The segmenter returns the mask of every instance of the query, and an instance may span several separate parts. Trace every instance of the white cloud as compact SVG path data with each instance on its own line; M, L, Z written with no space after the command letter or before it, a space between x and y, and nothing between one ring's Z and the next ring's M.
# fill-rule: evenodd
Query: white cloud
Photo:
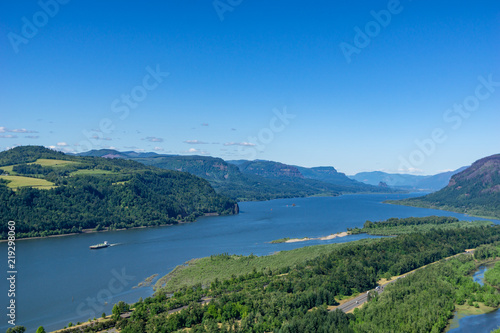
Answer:
M39 133L36 131L28 130L24 128L20 129L17 129L9 130L9 132L18 133Z
M9 135L0 135L0 138L17 138L17 137L16 135L12 135L8 134Z
M26 128L18 129L9 129L5 127L0 127L0 133L10 132L11 133L39 133L36 131L30 130L24 129Z
M193 154L204 155L209 155L209 152L208 152L194 148L190 148L190 149L186 151L182 151L181 153Z
M420 174L424 172L424 170L416 168L410 167L411 168L402 169L398 169L398 173L415 174Z
M151 136L149 137L147 137L144 139L142 140L146 140L152 142L162 142L165 140L162 138Z
M152 150L159 151L163 151L165 150L161 147L154 147L154 149Z
M97 135L93 135L91 138L94 140L101 140L108 141L112 141L112 138L106 137L102 137Z
M184 143L191 144L207 144L209 143L197 140L185 140Z
M65 142L58 142L57 145L58 146L62 147L63 146L67 146L69 145Z
M227 142L229 143L224 143L224 146L255 146L257 145L252 143L246 142L242 142L238 143L232 142Z

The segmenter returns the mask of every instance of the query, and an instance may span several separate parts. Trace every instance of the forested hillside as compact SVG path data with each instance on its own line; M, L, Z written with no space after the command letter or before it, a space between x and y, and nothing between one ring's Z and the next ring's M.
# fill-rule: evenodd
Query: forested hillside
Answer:
M85 229L122 228L171 224L183 221L194 221L196 217L207 213L228 214L237 212L237 202L216 193L206 180L183 172L163 170L128 160L70 156L41 147L26 146L16 148L0 153L0 167L3 173L0 177L0 213L4 219L16 221L17 237L29 237L76 232L80 232ZM6 238L7 224L1 224L0 231L2 238ZM40 185L40 181L47 182Z
M304 197L308 196L321 195L333 196L345 193L372 192L391 192L392 190L377 187L357 182L348 178L331 167L325 168L303 168L270 161L225 161L220 158L205 156L160 155L153 153L119 152L114 150L104 149L91 151L79 155L84 156L98 156L102 157L128 159L160 168L170 170L184 171L208 180L214 189L219 193L239 201L266 200L281 198ZM308 175L301 175L303 170Z
M391 201L391 203L420 207L444 209L474 215L495 217L500 219L500 154L496 154L479 160L474 163L468 168L452 177L448 185L443 189L425 196L398 201Z

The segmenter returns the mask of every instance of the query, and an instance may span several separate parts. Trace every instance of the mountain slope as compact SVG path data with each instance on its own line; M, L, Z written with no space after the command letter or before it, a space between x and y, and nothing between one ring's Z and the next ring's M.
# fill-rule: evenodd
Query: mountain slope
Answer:
M298 184L301 184L306 187L315 187L320 188L326 191L335 191L341 193L374 192L390 192L394 190L361 183L350 179L342 173L338 173L333 167L319 167L309 168L287 165L280 162L256 160L254 161L236 161L238 167L242 173L250 175L259 176L269 179L284 180ZM228 161L231 163L234 161Z
M221 194L240 201L265 200L280 198L302 197L319 194L338 195L340 192L334 191L325 192L325 190L311 186L306 187L289 181L269 179L256 175L243 174L237 167L219 158L204 156L167 156L161 155L148 158L133 158L133 160L144 164L158 167L164 169L182 171L195 175L208 180L215 190Z
M171 224L181 221L194 221L196 217L209 213L229 214L238 212L236 202L216 193L206 180L183 172L163 170L136 162L123 159L112 159L96 157L83 157L68 155L41 147L28 147L19 147L0 153L1 182L0 187L0 214L6 219L15 220L18 237L42 236L75 232L93 228L122 228ZM37 188L29 181L36 183L41 180L45 181L51 185ZM7 224L1 224L0 232L5 239Z
M353 179L367 184L376 185L381 182L385 183L389 186L399 188L411 190L425 190L436 191L445 187L453 175L462 171L467 167L463 167L453 171L445 172L430 176L426 176L405 174L392 174L379 171L367 172L362 172L350 177Z
M448 185L440 191L432 193L422 197L415 198L392 202L393 203L422 207L435 208L460 212L475 215L488 216L500 218L500 154L496 154L479 160L474 163L468 168L452 177Z
M335 168L330 166L324 167L315 167L309 168L301 167L297 167L304 176L306 178L314 179L322 181L329 183L351 187L356 188L360 188L360 190L374 190L372 186L367 186L367 184L351 179L343 173L338 172Z
M362 172L350 177L353 179L368 184L375 185L383 182L390 186L404 186L413 187L417 184L419 180L423 179L425 176L412 175L406 174L391 174L380 171L375 171L371 172Z
M277 179L267 178L257 174L244 174L238 167L219 158L204 156L173 156L159 155L154 157L144 158L136 158L126 157L143 164L156 166L163 169L182 171L207 179L217 192L221 194L240 201L265 200L280 198L303 197L321 194L326 195L338 195L341 193L333 188L322 186L324 184L305 184L293 182L289 179Z
M280 198L303 197L317 195L335 196L344 193L367 192L390 192L390 189L385 189L364 184L351 180L331 167L311 168L311 169L287 165L282 163L269 161L249 161L245 160L231 161L225 161L219 158L202 156L160 155L153 153L120 152L113 150L106 149L87 152L79 155L127 159L133 160L144 164L169 170L184 171L208 180L214 189L219 193L239 201L266 200ZM302 175L301 171L305 171L307 176ZM327 179L325 182L321 178Z
M439 173L435 175L431 176L427 176L426 178L422 179L417 182L416 187L422 189L439 190L447 186L452 177L453 176L467 169L467 167L462 167L457 170Z

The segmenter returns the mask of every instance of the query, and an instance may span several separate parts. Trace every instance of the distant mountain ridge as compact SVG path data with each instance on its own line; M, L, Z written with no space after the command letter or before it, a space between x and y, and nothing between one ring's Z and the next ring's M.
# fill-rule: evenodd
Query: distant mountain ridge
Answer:
M341 191L354 193L357 192L380 192L381 188L367 184L362 183L351 179L344 174L339 172L333 167L329 166L315 167L309 168L298 166L284 164L279 162L259 160L252 161L238 160L240 161L228 161L228 163L235 163L243 173L261 176L268 178L281 179L289 179L297 181L301 178L305 182L309 182L313 181L336 185Z
M258 200L266 200L279 198L300 197L318 195L326 195L333 196L345 193L374 192L390 192L394 190L364 184L350 179L342 173L338 173L333 167L305 168L272 161L257 160L253 161L241 160L227 161L215 157L191 155L187 156L179 155L163 155L152 153L120 152L108 149L90 151L79 155L129 159L148 165L170 170L183 171L206 179L219 193L239 201Z
M500 154L496 154L488 157L483 158L475 162L468 168L454 175L447 186L439 191L421 197L392 202L394 203L420 207L435 208L449 210L481 216L488 216L500 218Z
M310 168L298 167L299 171L303 174L305 178L309 178L327 182L339 184L347 186L359 187L363 187L364 183L352 179L347 176L343 173L338 172L334 167L328 166L322 166L318 167L314 167ZM371 185L379 185L377 184L368 184Z
M350 177L350 178L364 183L373 185L380 184L381 182L393 187L410 190L425 190L436 191L445 187L448 183L452 176L466 169L468 167L462 167L456 170L444 172L434 175L426 176L406 174L393 174L380 171L366 172L362 172Z

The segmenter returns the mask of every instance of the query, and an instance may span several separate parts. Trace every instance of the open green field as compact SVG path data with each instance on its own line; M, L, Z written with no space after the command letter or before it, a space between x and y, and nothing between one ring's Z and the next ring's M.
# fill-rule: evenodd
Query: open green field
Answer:
M63 160L49 159L39 159L34 162L26 164L38 164L45 167L59 167L64 166L70 164L81 164L77 162ZM19 164L14 164L16 165L11 165L0 167L0 169L5 171L9 173L11 175L17 175L17 173L13 171L13 167Z
M118 174L120 174L112 171L97 169L81 169L70 173L71 176L82 175L101 175Z
M39 159L34 162L30 163L27 164L38 164L42 166L54 167L55 166L62 166L70 164L79 164L81 163L70 161L65 160L49 159Z
M44 179L27 177L19 176L8 176L2 175L0 178L9 181L7 185L9 188L16 189L23 187L31 187L41 189L50 189L56 186L55 184Z
M18 174L12 171L14 170L12 170L14 166L15 165L9 165L11 166L6 166L0 167L0 169L6 171L10 174L12 175L13 174Z
M220 255L190 260L190 261L183 265L177 266L172 272L158 280L155 286L155 290L162 288L168 292L172 292L186 286L190 286L199 283L205 285L213 281L217 278L221 280L229 279L233 275L237 276L250 273L254 270L260 271L264 269L270 269L274 271L287 267L293 267L298 264L303 262L331 252L334 249L354 243L349 241L349 243L331 244L311 246L301 248L288 251L284 251L265 256ZM377 241L377 239L365 239L357 241L363 244L369 243Z

